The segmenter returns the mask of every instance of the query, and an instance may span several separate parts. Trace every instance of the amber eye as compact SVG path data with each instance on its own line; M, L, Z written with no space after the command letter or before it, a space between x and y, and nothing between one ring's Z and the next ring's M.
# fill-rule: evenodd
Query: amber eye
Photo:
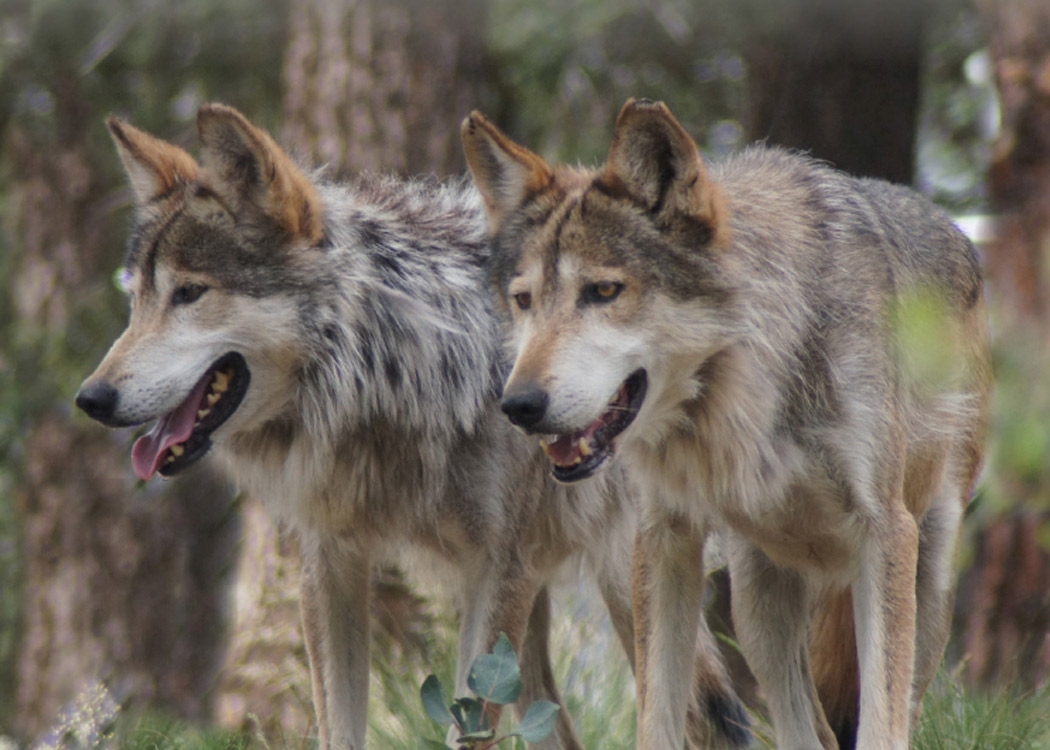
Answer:
M517 306L521 310L526 310L530 308L532 301L530 292L521 292L513 295L513 298Z
M192 303L196 301L208 290L207 286L200 284L187 284L176 288L172 296L172 305L183 305Z
M623 289L624 285L622 283L607 281L603 281L592 284L587 284L582 291L582 301L589 303L608 303L615 299Z

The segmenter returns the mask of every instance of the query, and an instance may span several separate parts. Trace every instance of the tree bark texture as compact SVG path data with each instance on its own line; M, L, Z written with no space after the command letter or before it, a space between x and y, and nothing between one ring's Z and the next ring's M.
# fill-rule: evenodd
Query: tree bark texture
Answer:
M465 171L458 124L474 108L484 104L480 99L485 89L485 69L482 45L484 8L483 0L441 0L437 2L358 0L308 0L294 5L289 18L290 35L284 76L285 90L284 141L318 162L330 164L346 175L364 170L410 175L435 173L441 176Z
M977 538L973 564L962 578L956 606L955 629L957 634L955 647L965 664L963 675L970 688L1007 688L1020 691L1036 689L1044 685L1050 670L1050 556L1038 532L1050 522L1050 514L1019 510L1007 516L997 519L981 530Z

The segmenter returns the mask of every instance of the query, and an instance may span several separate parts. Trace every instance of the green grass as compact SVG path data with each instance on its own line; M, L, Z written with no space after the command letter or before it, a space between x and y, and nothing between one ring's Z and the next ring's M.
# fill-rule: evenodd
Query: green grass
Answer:
M918 750L1043 750L1050 747L1050 690L1044 689L1034 694L1018 695L978 696L966 694L958 682L943 674L925 696L922 717L915 734L914 747Z
M1050 691L1021 696L982 697L970 695L944 674L926 696L922 720L914 735L914 750L1044 750L1050 748ZM417 679L422 671L401 672L392 670L373 681L373 688L379 687L370 716L368 747L374 750L416 750L418 738L442 739L442 733L426 719L419 704ZM263 741L256 736L189 727L173 721L155 718L124 720L118 724L116 743L108 746L122 750L300 750L312 747L312 740L297 740L284 744ZM574 695L568 697L584 747L594 750L609 750L634 747L634 702L619 700L625 686L618 669L598 694ZM768 726L759 722L755 748L773 747ZM451 674L451 658L438 668ZM510 741L502 746L507 750L519 750Z
M980 697L966 694L958 684L943 677L927 694L923 716L912 743L915 750L1043 750L1050 747L1050 692L1021 696ZM314 745L312 738L297 738L284 742L266 741L256 735L195 727L160 717L126 717L117 723L113 738L101 747L123 750L310 750ZM369 747L378 750L416 750L418 738L443 739L442 732L426 718L418 704L418 674L414 671L400 679L391 671L372 684L381 686L370 712ZM619 699L625 686L619 673L606 683L608 689L587 695L570 695L568 701L584 746L596 750L626 749L633 747L634 703ZM773 747L768 726L758 723L756 747ZM509 750L518 750L510 741L503 746Z
M557 680L583 745L590 750L628 750L634 747L635 709L633 680L622 650L612 637L594 597L569 598L555 609L568 615L556 618L551 641ZM968 694L954 675L942 672L926 695L922 718L914 734L914 750L1050 750L1050 687L1034 694L985 696ZM453 683L455 660L455 631L450 620L438 622L439 635L433 639L424 658L407 659L399 657L375 659L371 680L368 746L369 750L417 750L420 738L442 741L445 733L426 717L419 698L419 688L428 674L434 671L448 690ZM311 737L264 738L257 733L236 733L191 726L164 718L121 715L104 744L89 749L73 743L68 750L314 750L317 741ZM756 716L755 748L774 748L772 728ZM501 750L521 750L525 745L505 741Z
M119 750L254 750L262 745L250 734L229 732L216 729L192 727L167 718L154 716L126 717L119 721L115 733L115 741L104 747Z

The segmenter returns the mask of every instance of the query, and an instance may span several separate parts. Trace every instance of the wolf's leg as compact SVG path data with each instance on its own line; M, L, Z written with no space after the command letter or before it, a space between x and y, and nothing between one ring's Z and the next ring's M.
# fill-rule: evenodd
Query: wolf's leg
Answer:
M728 538L733 619L737 635L748 663L764 692L776 733L777 747L836 750L837 744L818 700L809 665L808 642L809 590L805 582L797 572L776 566L759 548L739 537Z
M369 563L367 554L329 537L304 533L300 539L303 565L301 588L302 618L311 673L321 750L364 750L369 676Z
M529 746L546 750L582 750L582 745L575 732L570 718L565 708L554 679L549 644L551 621L551 607L549 591L543 587L535 598L526 633L520 652L522 690L515 707L519 719L531 704L538 700L552 701L562 707L558 714L555 732L546 741Z
M751 741L750 720L746 711L733 689L713 636L702 617L698 634L693 695L687 712L686 729L686 747L695 750L749 747ZM601 559L592 563L599 589L608 610L613 627L622 644L633 671L635 671L635 637L626 564L620 565L619 556L626 562L626 555L620 556L603 555Z
M941 661L950 632L951 618L955 595L955 572L953 564L959 529L963 514L963 503L952 487L946 487L935 500L920 525L916 586L916 644L912 699L912 728L916 726L921 710L923 697Z
M457 658L456 696L468 695L469 691L467 683L472 663L477 655L490 651L502 632L506 634L517 654L521 655L534 603L539 592L539 585L514 550L500 549L500 557L497 561L487 554L479 554L468 569L461 598L459 652ZM501 706L489 705L489 719L495 725L501 716ZM555 738L539 747L554 749L562 747ZM563 710L559 715L559 725L569 721ZM454 727L449 731L449 739L454 741L456 731Z
M913 684L916 626L916 579L919 533L914 519L899 501L890 503L883 513L869 523L867 536L862 545L858 576L852 587L860 673L860 715L857 746L859 750L907 750L910 740L911 694Z
M955 598L955 572L953 563L959 536L959 527L963 519L963 501L958 490L945 481L919 526L919 559L916 578L916 670L912 680L911 699L911 727L915 729L922 711L922 700L944 653L951 626L951 612Z
M632 594L634 609L636 674L638 698L638 750L665 750L684 747L687 711L693 691L693 659L696 653L703 585L703 532L689 524L660 518L655 524L641 528L635 538L632 578Z

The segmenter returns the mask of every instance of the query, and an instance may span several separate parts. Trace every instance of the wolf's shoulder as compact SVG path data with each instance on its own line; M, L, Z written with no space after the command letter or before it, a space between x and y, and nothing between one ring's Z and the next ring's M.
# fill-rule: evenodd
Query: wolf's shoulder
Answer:
M729 200L730 211L736 214L734 228L747 245L763 244L763 252L775 252L775 247L793 247L796 259L834 256L836 263L844 262L856 268L886 267L900 283L933 284L959 292L969 301L978 293L981 277L976 249L943 209L914 189L879 179L853 176L808 155L782 148L759 145L747 148L712 167L712 177L720 183Z

